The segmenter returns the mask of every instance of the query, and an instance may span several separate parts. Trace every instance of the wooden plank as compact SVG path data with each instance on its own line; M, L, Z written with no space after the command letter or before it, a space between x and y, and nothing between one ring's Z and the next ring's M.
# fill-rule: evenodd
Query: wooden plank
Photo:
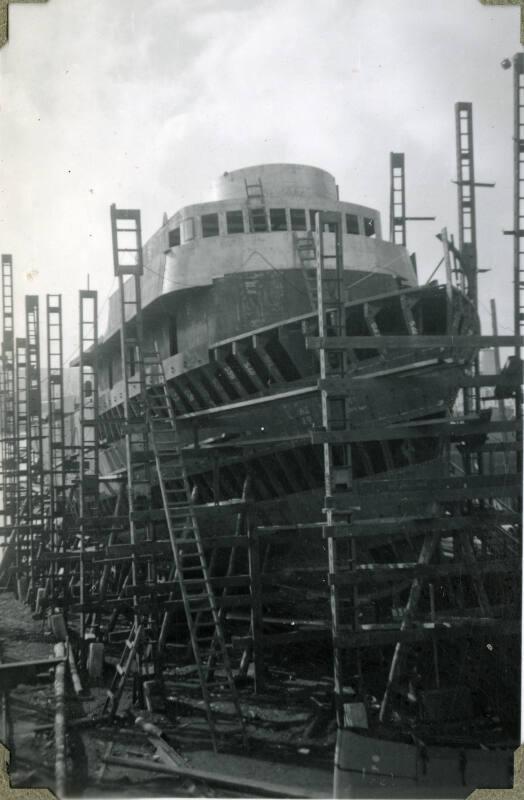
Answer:
M48 563L52 562L57 563L73 561L79 559L81 554L79 550L75 551L70 551L59 553L43 552L38 555L38 561L44 563ZM104 550L94 551L85 550L82 554L82 557L85 562L94 560L103 556L105 551Z
M65 663L65 657L53 657L55 658L0 663L0 676L4 679L16 676L27 671L41 670L53 667L61 663Z
M204 457L214 458L218 452L225 451L226 457L230 452L236 455L244 449L257 447L266 448L268 452L273 453L274 449L280 445L285 450L287 445L297 446L310 444L310 433L283 435L274 435L270 433L250 437L246 435L245 429L236 425L233 430L245 438L208 442L203 442L199 447L192 449L184 448L184 455L188 464L191 464L191 459L198 459Z
M180 583L176 581L169 581L153 583L147 583L135 585L128 585L124 590L124 596L156 594L167 594L179 587ZM209 578L209 583L214 587L222 588L223 587L245 587L249 586L250 580L249 575L234 575L236 576L213 577ZM184 582L187 588L192 584L192 580L187 580ZM197 582L203 584L203 579Z
M433 492L434 496L438 501L440 491L456 489L489 492L500 495L512 486L522 487L522 476L515 473L484 475L470 475L450 476L442 478L433 477L429 478L417 478L413 477L393 479L365 479L357 483L359 495L389 492L416 493L420 491L425 492L429 487Z
M312 431L310 435L310 442L314 445L326 443L332 444L354 442L377 441L424 438L431 436L447 439L476 435L490 434L507 432L516 433L522 430L522 422L513 420L485 422L474 421L468 422L454 422L451 418L446 420L389 426L335 431Z
M262 638L263 646L278 646L306 642L310 642L314 640L324 640L331 637L331 627L327 624L323 627L300 627L292 631L287 631L280 633L264 634ZM252 637L248 636L240 636L238 637L232 636L232 644L235 649L243 649L252 644Z
M252 528L248 528L247 537L249 545L248 554L251 601L251 628L254 677L254 684L255 693L263 690L265 684L264 675L263 641L262 637L263 629L262 587L261 582L260 544L258 536Z
M106 515L102 516L94 515L96 516L78 517L76 522L91 526L95 528L107 525L111 525L113 529L115 525L127 523L129 519L128 515ZM68 526L68 533L71 529Z
M209 771L199 770L187 767L172 767L154 762L149 758L107 756L102 759L105 763L130 769L140 769L149 772L186 777L211 784L232 788L242 793L249 790L258 796L282 798L309 798L318 797L318 791L313 794L302 788L286 784L278 784L245 777L237 778L228 773L222 773L217 770Z
M456 532L490 530L494 525L515 524L521 521L520 515L516 512L502 511L498 512L458 517L395 517L364 520L356 520L342 527L335 526L335 530L328 532L327 537L370 537L425 533L435 531L440 531L451 535Z
M217 608L251 607L251 596L247 594L241 595L230 595L220 596L215 594L215 604ZM167 600L162 603L162 610L172 610L183 609L184 606L183 599L177 600ZM209 602L202 596L201 605L194 608L196 613L210 609ZM191 596L188 597L191 601Z
M296 579L297 577L306 578L313 575L318 576L325 577L326 573L326 564L320 564L319 566L309 567L294 567L279 569L272 569L270 573L266 572L262 573L261 577L261 581L264 586L270 586L278 589L281 583L291 578Z
M444 481L432 481L428 479L425 486L408 482L404 484L399 481L376 481L374 486L369 485L362 487L361 483L356 483L353 492L341 492L334 495L331 502L334 509L346 511L350 504L362 504L365 500L369 501L374 497L380 496L382 500L392 502L398 499L400 491L409 499L416 499L420 501L436 501L442 502L461 501L467 499L499 497L503 498L518 497L522 495L522 481L517 478L510 480L495 480L494 477L503 479L507 476L491 476L490 481L486 480L486 476L470 476L466 479L450 479L448 484Z
M329 585L342 586L351 586L368 583L374 584L406 579L457 576L477 574L486 574L517 573L521 571L521 563L513 559L501 559L484 562L476 562L475 568L465 563L418 564L414 563L398 564L400 563L359 565L357 569L332 575L328 579Z
M468 618L461 621L455 620L453 624L437 623L425 623L424 625L403 630L360 630L355 632L339 634L336 644L340 647L351 649L365 647L380 647L402 643L412 643L421 642L433 639L453 639L472 636L484 636L519 635L521 630L521 620L510 620L494 619L487 621L472 618Z
M166 538L161 540L138 542L134 544L119 544L106 547L105 552L106 556L112 557L115 559L122 557L133 555L150 554L162 554L172 551L171 542Z
M364 380L369 380L372 376L355 373L342 376L332 376L318 381L318 388L327 392L337 394L354 389L356 384L361 384ZM518 387L521 383L517 378L511 379L511 377L502 379L500 374L485 374L477 376L469 376L464 374L459 377L457 384L460 388L477 387L494 387L499 384L503 384L506 387ZM432 384L435 380L435 375L430 373L426 374L422 373L416 375L417 383L424 385L425 381Z
M190 505L191 511L197 516L207 516L219 513L222 517L226 513L236 514L247 505L246 501L239 498L235 498L230 501L225 501L218 503L212 503L203 505L193 504ZM132 512L131 518L134 522L165 521L165 512L163 508L161 509L152 509L145 511Z
M257 528L257 533L263 537L273 537L277 539L279 544L283 542L294 541L297 537L314 536L325 538L348 537L351 533L347 523L340 523L332 525L325 523L318 523L316 524L299 524L295 526L273 526Z
M365 336L324 337L306 337L306 348L313 350L325 349L330 350L361 349L403 349L422 350L436 348L467 348L513 347L518 343L524 346L524 336L462 335L420 335L412 336L405 335Z

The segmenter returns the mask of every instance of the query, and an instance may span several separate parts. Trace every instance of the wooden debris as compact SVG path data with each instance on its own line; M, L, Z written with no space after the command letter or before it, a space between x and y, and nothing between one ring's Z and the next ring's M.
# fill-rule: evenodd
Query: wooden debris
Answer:
M255 793L260 796L267 797L305 798L318 797L318 793L314 795L298 787L276 784L264 781L245 778L238 778L218 772L211 772L184 767L176 768L156 763L144 758L126 758L111 756L102 759L105 763L132 769L137 769L164 774L190 778L208 783Z

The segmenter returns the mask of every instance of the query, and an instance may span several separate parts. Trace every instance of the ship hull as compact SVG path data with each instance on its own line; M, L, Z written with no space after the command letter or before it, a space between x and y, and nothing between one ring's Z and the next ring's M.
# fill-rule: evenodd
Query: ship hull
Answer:
M324 480L321 445L315 445L311 433L322 428L321 395L317 354L307 349L307 337L317 333L317 315L310 314L239 335L233 339L211 344L204 353L174 357L163 362L177 422L177 430L185 452L187 471L202 504L241 496L247 470L253 474L253 499L259 502L281 501L309 491L321 496ZM370 348L356 356L345 396L345 416L339 427L351 426L356 432L356 443L352 448L352 481L357 482L417 468L419 476L434 476L433 464L440 454L437 437L387 438L383 428L446 415L455 400L464 373L476 353L470 348L463 352L441 348L379 351L372 347L376 329L368 323L370 305L380 333L414 335L412 324L416 318L415 330L425 333L476 332L479 324L466 298L455 292L450 310L444 287L430 286L347 304L347 333L370 336ZM101 473L108 476L125 470L125 451L123 441L115 436L114 420L122 403L119 386L101 398L102 426L107 419L109 435L106 445L101 451ZM320 518L322 499L299 509L298 521ZM220 475L213 474L212 458L220 455Z

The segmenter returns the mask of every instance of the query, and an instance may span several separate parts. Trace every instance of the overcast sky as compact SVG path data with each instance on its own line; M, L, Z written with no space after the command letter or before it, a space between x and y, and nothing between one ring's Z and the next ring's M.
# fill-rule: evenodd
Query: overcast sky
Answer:
M211 181L222 172L252 164L287 161L316 165L335 174L343 200L379 207L388 232L389 151L406 152L408 212L413 215L438 215L437 223L410 223L407 245L417 252L421 279L427 278L442 254L434 235L444 226L457 232L455 172L454 103L460 99L474 103L477 180L496 180L496 189L478 191L480 261L494 270L481 278L480 291L485 331L489 331L488 299L497 298L501 334L511 327L512 242L501 230L512 227L512 76L499 63L520 49L518 7L485 7L477 0L137 0L50 0L45 4L16 4L10 7L10 41L0 52L0 251L13 253L19 310L25 293L39 293L45 308L45 292L62 292L66 306L67 356L75 349L78 320L78 289L86 287L88 273L102 308L113 285L108 205L141 208L145 239L160 226L164 210L170 215L183 205L208 199Z

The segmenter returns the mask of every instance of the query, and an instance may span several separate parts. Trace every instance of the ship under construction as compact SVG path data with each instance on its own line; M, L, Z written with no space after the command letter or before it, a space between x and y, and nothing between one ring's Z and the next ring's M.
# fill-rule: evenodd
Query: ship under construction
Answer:
M385 239L378 210L342 200L334 177L320 168L294 164L266 164L226 172L216 181L214 200L181 208L143 245L139 210L110 207L116 293L110 296L107 326L100 331L97 291L79 291L79 352L69 368L77 372L79 391L73 402L66 394L61 295L25 296L25 319L15 332L13 257L2 255L2 473L3 507L1 587L27 605L57 643L56 671L68 667L74 686L91 686L103 699L84 727L121 724L134 715L155 747L141 759L116 755L110 741L102 759L105 768L151 769L151 752L162 755L159 771L190 775L183 736L207 742L210 751L257 751L257 732L248 712L249 702L282 703L282 686L292 673L305 691L309 741L319 731L332 730L330 758L336 797L465 797L476 787L511 787L520 716L522 430L521 407L524 268L523 233L524 55L515 56L515 198L514 333L498 335L494 302L491 335L480 332L476 226L475 176L472 105L458 102L455 108L459 231L457 241L443 228L441 270L420 284L416 258L407 248L407 223L434 219L407 215L404 153L390 155L390 232ZM10 691L19 682L35 680L42 663L1 663L4 743L13 738ZM55 723L57 792L67 791L69 734L82 721ZM161 719L170 719L176 750L161 737ZM219 785L234 786L232 776L217 775ZM304 796L288 785L279 796ZM257 793L280 793L259 783Z

